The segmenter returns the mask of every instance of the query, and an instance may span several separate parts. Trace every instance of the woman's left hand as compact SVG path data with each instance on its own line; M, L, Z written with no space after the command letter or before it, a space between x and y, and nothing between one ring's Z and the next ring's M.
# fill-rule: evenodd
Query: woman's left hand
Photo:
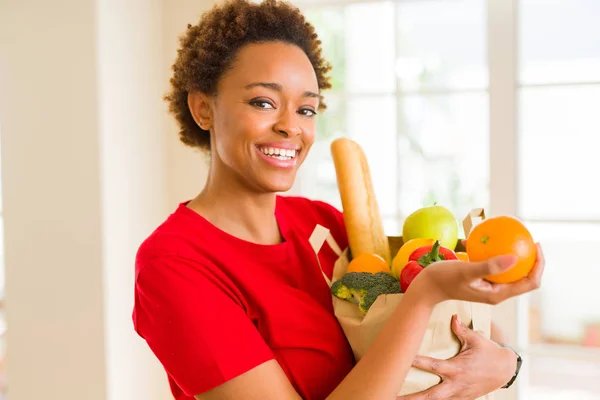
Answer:
M398 399L409 400L447 399L460 400L474 400L498 389L505 385L515 373L517 362L517 355L511 350L500 346L464 325L455 315L452 320L452 329L462 343L461 351L453 358L446 360L442 360L421 356L417 356L413 364L414 367L433 373L441 377L441 383L425 391L409 395L397 397Z

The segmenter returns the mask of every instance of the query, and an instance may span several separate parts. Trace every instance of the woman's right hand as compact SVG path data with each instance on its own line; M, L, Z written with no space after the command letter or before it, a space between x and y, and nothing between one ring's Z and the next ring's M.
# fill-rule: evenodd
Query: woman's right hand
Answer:
M509 269L516 261L516 257L512 255L506 255L492 258L484 262L446 261L440 261L429 265L419 274L411 284L407 292L415 291L420 297L425 296L435 304L447 300L463 300L491 304L495 305L509 298L523 294L539 288L544 270L545 262L541 246L537 243L537 255L535 265L527 276L516 282L507 284L500 284L489 282L483 278L488 275L501 273Z

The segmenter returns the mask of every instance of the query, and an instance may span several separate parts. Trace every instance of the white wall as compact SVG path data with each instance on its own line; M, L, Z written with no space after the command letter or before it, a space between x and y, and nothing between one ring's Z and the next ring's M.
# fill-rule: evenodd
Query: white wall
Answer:
M151 399L168 398L164 372L145 344L132 329L131 311L133 306L134 262L136 250L140 243L166 215L167 209L165 135L163 128L163 110L161 98L162 66L162 2L158 0L104 0L97 3L97 34L96 38L99 96L100 159L102 182L102 224L104 288L106 364L108 400Z
M0 125L2 133L2 175L5 224L6 295L8 338L9 399L147 400L170 399L165 375L143 341L134 334L131 319L134 254L140 242L173 210L177 203L200 191L207 171L201 156L180 144L162 98L167 89L169 70L177 45L176 37L210 3L201 1L85 0L31 1L5 0L0 6Z

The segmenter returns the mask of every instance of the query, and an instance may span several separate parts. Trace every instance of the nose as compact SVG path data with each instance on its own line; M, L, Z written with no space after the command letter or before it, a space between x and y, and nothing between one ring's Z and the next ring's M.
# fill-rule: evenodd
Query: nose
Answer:
M299 115L293 110L284 110L280 115L273 127L274 131L287 137L296 136L300 135L302 132L299 121Z

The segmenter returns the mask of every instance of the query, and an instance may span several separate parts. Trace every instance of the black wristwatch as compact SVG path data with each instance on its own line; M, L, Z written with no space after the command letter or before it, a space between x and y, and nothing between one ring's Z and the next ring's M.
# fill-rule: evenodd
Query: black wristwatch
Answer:
M522 358L511 346L504 344L499 344L499 346L507 348L511 350L516 354L517 358L516 370L513 376L508 383L504 386L501 388L508 388L512 386L518 375L521 368L522 362Z

